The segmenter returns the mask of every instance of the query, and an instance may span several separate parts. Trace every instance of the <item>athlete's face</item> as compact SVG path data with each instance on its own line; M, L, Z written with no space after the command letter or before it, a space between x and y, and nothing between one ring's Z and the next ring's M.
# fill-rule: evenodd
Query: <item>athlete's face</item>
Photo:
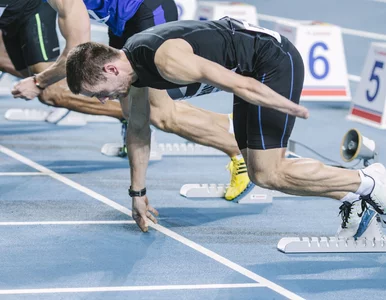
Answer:
M100 102L104 104L108 100L113 100L121 98L127 96L130 86L130 81L124 72L119 72L117 68L113 70L106 71L102 74L106 77L106 80L101 80L96 84L92 86L86 84L83 86L81 94L90 97L96 97Z

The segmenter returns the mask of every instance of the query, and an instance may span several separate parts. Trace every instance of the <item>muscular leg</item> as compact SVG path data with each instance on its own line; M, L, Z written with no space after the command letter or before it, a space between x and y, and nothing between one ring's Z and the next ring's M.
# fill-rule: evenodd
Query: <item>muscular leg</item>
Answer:
M259 150L247 149L248 161L248 170L250 179L256 184L262 187L281 191L290 194L306 196L313 196L328 197L340 200L349 192L356 192L360 184L360 177L358 171L339 168L328 166L316 160L305 158L290 159L285 157L285 149L279 149Z
M219 114L195 107L184 101L173 101L165 91L150 89L149 96L151 107L151 123L158 128L164 131L176 134L191 141L204 145L211 146L224 152L231 157L240 153L234 136L228 132L229 128L229 122L227 114Z

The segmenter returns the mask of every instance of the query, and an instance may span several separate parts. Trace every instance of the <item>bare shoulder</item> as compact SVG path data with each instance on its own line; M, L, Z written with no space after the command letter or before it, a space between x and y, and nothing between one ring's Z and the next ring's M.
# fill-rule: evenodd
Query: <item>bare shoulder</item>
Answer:
M155 54L155 58L156 60L162 58L172 57L173 56L175 52L180 51L189 52L193 52L193 50L189 43L182 39L178 38L176 39L170 39L165 41L157 50Z

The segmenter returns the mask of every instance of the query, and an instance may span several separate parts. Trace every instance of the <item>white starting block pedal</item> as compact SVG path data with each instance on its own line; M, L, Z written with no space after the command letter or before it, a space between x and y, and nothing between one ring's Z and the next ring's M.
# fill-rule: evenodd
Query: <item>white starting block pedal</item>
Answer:
M158 150L162 155L167 156L224 156L225 153L213 148L193 143L158 143Z
M253 204L268 203L272 203L273 198L288 197L294 197L294 196L275 191L270 190L259 187L251 183L244 192L237 197L231 201L241 204ZM179 194L187 198L224 198L227 186L226 184L186 184L181 187Z
M43 109L18 109L8 109L5 114L5 119L12 121L35 121L46 122L58 125L59 126L85 126L88 122L119 123L117 119L111 117L99 115L89 115L71 111L65 108Z
M49 110L35 109L18 109L14 108L12 109L8 109L5 114L4 116L6 120L13 121L45 121L48 116L50 112Z
M378 216L373 218L372 218L365 232L357 239L353 238L325 237L292 237L282 238L277 245L278 250L284 253L290 254L293 253L354 253L363 252L367 253L374 252L386 252L386 240L384 235L383 235L381 222Z

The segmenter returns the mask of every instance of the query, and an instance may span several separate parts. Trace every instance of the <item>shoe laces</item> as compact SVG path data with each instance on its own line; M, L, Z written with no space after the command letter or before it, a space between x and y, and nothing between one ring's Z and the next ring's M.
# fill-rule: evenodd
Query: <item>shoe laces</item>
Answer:
M360 200L362 201L362 208L365 204L367 208L367 204L371 205L377 213L381 214L385 214L384 213L383 209L382 209L380 204L379 204L374 200L372 198L370 194L365 196L360 196Z
M369 209L366 201L360 197L359 200L354 201L351 203L348 201L344 201L343 203L339 208L340 210L339 215L341 215L342 222L341 226L343 229L346 228L350 218L352 211L354 203L361 201L361 211L362 212L358 213L358 217L362 217L363 213Z
M347 224L349 221L350 216L352 209L353 203L347 202L349 201L344 201L342 205L339 207L339 211L340 210L338 215L340 215L342 220L342 222L341 227L344 228L342 229L347 228Z

